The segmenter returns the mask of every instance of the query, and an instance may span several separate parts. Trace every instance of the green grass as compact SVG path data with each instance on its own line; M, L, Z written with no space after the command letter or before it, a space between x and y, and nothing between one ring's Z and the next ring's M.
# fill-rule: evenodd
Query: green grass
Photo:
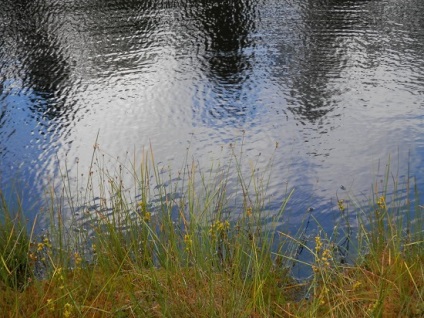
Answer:
M22 221L25 211L11 211L1 195L0 257L0 315L7 317L422 317L424 313L424 241L422 207L388 195L387 187L373 189L371 198L366 205L361 205L348 195L337 203L341 217L333 233L324 232L310 211L309 222L315 222L319 230L311 241L303 240L301 224L299 234L291 234L271 225L284 223L285 208L293 192L288 191L280 209L271 214L265 213L266 195L273 160L261 175L253 164L250 174L245 175L241 161L242 153L233 155L230 163L223 165L216 161L207 171L188 161L181 170L174 173L167 167L157 166L151 148L129 164L118 161L116 171L106 169L107 155L96 147L89 174L74 181L75 187L71 186L71 177L65 174L60 188L50 189L44 212L36 217L48 225L43 233L34 235L35 223L30 232ZM341 261L340 241L348 239L351 243L349 251L354 258L351 262ZM292 266L301 266L312 273L308 279L297 281L292 276ZM297 256L300 249L309 255L304 262ZM350 225L352 213L356 215L356 228Z

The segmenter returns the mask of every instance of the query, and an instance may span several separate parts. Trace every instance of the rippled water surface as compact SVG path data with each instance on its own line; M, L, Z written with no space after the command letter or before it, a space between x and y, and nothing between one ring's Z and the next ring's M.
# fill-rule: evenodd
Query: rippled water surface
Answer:
M355 193L368 193L380 160L383 167L391 154L394 168L407 175L408 164L420 182L423 167L424 61L424 0L371 0L367 1L281 0L245 1L215 0L177 1L113 0L2 0L0 15L0 183L5 192L15 183L26 189L25 196L28 205L42 195L42 185L58 176L60 167L67 160L70 173L76 173L77 160L81 171L87 171L97 133L101 149L114 157L141 151L152 143L157 161L179 167L188 146L194 158L207 167L212 159L225 154L230 143L240 144L244 134L243 160L257 163L261 168L274 153L274 163L270 186L270 209L277 207L285 194L287 186L296 189L289 212L294 216L312 206L322 221L335 213L335 199L342 185Z

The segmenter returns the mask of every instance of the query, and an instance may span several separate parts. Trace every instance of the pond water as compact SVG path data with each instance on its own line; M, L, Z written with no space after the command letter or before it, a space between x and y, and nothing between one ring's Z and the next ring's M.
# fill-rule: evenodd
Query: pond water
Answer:
M319 221L329 225L337 211L336 196L342 197L341 185L357 195L369 195L372 183L391 155L393 168L401 177L409 173L420 178L424 167L424 0L371 0L367 1L311 0L176 0L2 0L0 15L0 186L6 194L13 188L21 189L28 213L37 213L34 203L43 195L43 186L57 177L66 160L69 173L88 170L95 140L111 158L139 152L152 144L157 162L179 167L189 147L192 156L206 168L213 158L225 157L229 144L244 144L243 160L264 167L273 155L274 161L268 193L270 197L269 209L277 209L288 188L295 190L288 212L295 219L312 206Z

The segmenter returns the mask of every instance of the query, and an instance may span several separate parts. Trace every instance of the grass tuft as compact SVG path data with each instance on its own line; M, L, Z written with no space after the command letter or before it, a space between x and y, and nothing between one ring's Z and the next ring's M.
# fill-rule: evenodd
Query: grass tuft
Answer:
M292 194L289 190L279 211L270 213L265 210L269 177L266 173L259 175L255 164L246 176L241 160L244 155L231 148L234 156L229 164L213 163L209 170L202 170L196 162L188 162L174 174L169 167L157 165L151 149L129 163L118 160L114 171L106 163L111 159L96 144L88 176L78 176L76 180L64 173L62 185L49 191L45 213L39 215L48 225L43 233L34 236L35 223L29 234L23 219L24 211L11 211L0 191L2 221L0 227L0 316L16 317L275 317L422 317L424 313L424 242L422 206L388 196L388 177L382 192L374 185L372 199L363 207L349 194L334 205L342 217L332 233L325 232L310 210L295 236L276 225L284 224L286 206ZM311 276L298 281L293 275L293 270L300 267ZM317 231L309 241L305 235L309 223L315 223ZM356 215L356 227L352 226L352 215ZM272 159L267 172L271 174ZM417 199L417 189L411 186Z

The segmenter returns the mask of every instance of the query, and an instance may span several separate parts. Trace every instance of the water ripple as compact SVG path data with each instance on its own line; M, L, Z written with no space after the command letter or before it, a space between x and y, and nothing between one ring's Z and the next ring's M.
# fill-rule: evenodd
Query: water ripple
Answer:
M353 184L361 191L370 183L370 166L390 154L399 153L399 167L404 167L410 152L415 154L414 168L420 171L423 159L422 110L424 103L424 6L422 1L326 1L268 0L220 1L62 0L4 1L0 16L0 185L5 186L14 177L22 178L35 189L59 172L57 160L70 160L69 170L75 169L78 156L82 170L87 170L94 141L99 131L101 144L113 158L132 149L139 151L152 142L159 161L178 163L189 145L198 161L209 163L208 158L243 137L246 144L246 159L265 167L270 156L275 156L274 173L270 181L270 192L274 201L282 200L281 190L289 184L298 189L294 199L302 211L313 205L324 214L331 214L330 202L340 184Z

